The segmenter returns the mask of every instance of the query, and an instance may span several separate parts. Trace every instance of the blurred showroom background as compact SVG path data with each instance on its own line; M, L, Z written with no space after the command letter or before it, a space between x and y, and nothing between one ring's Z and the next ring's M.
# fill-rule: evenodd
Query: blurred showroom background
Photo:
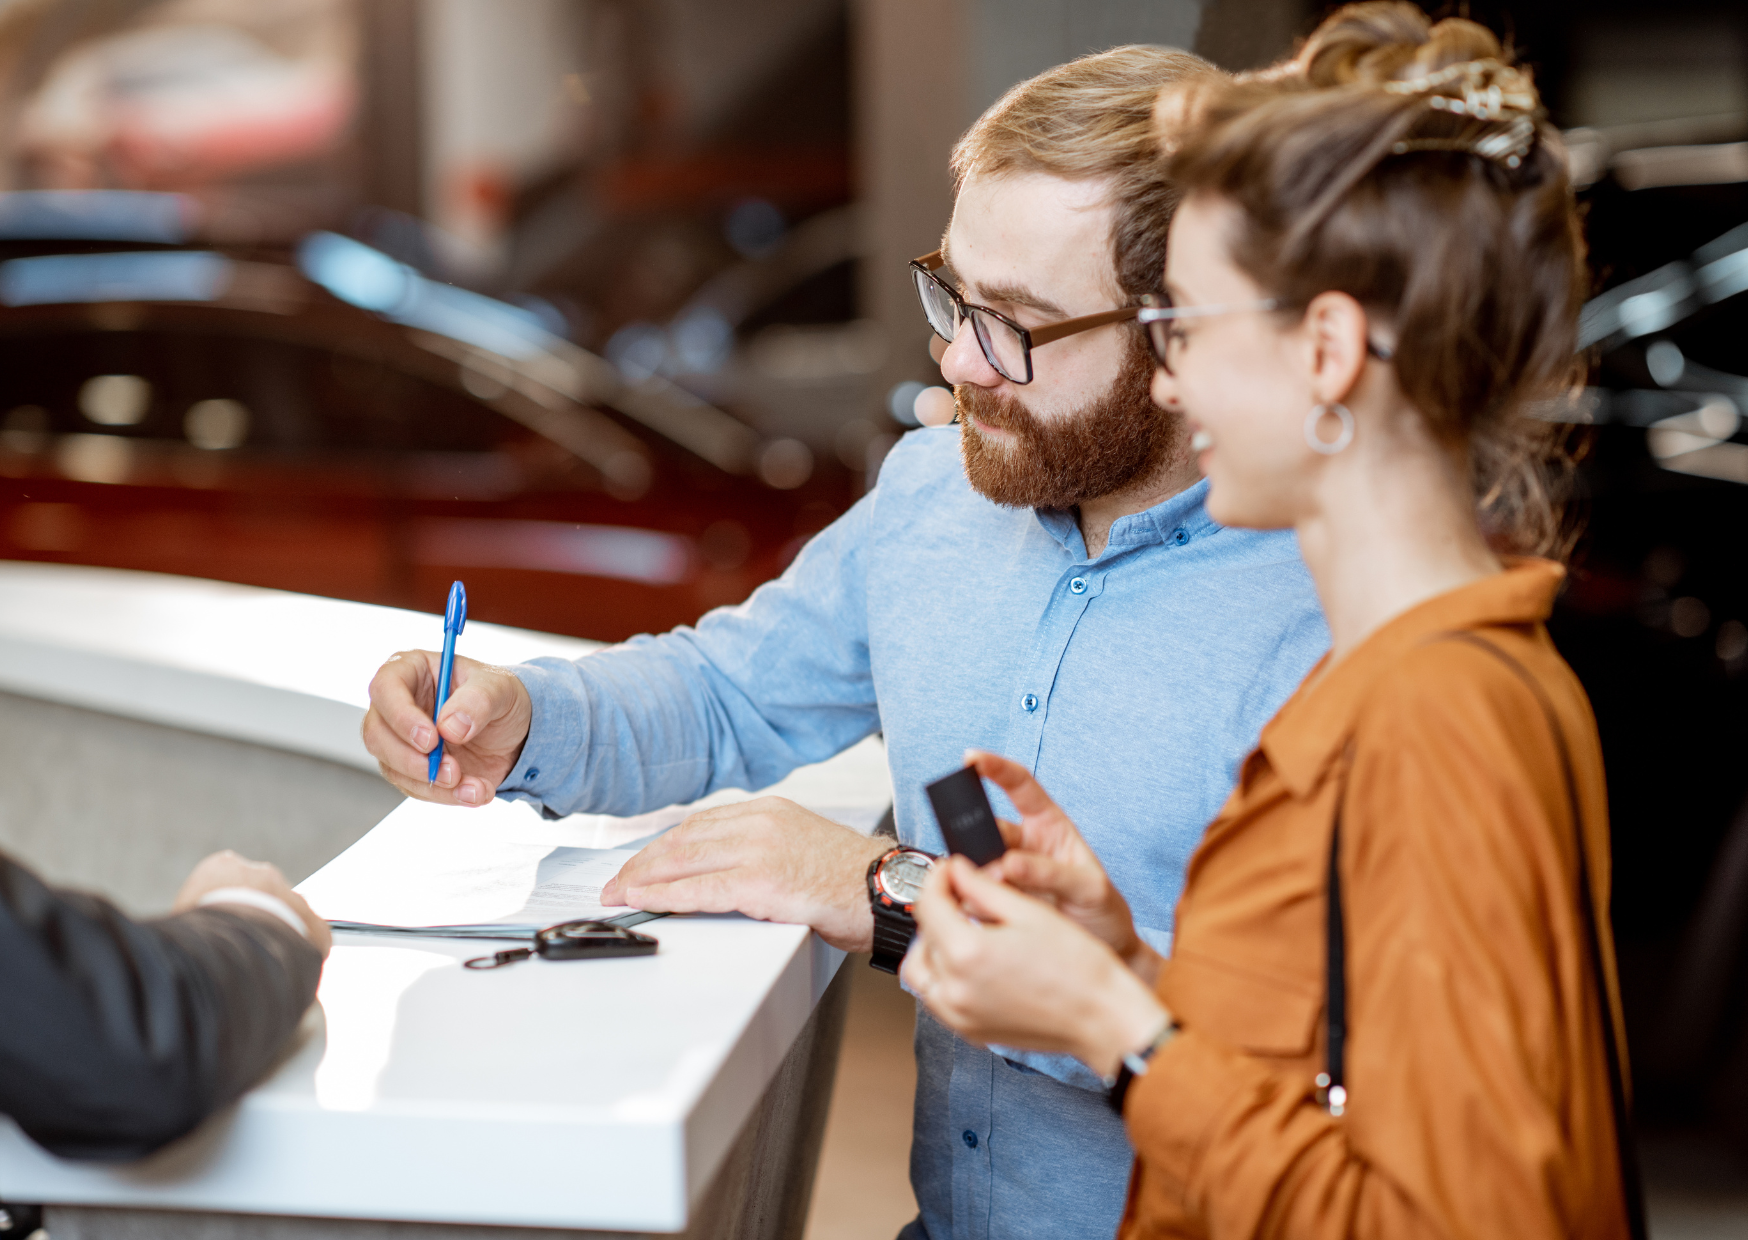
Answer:
M744 597L871 486L920 386L937 381L903 263L935 246L950 209L945 156L956 135L1011 83L1081 52L1135 40L1189 46L1232 70L1284 53L1324 10L1299 0L0 0L0 557L169 572L440 612L449 580L465 576L476 618L605 641L672 626ZM1567 138L1586 209L1598 292L1584 327L1596 364L1584 398L1547 416L1573 421L1586 528L1554 631L1596 703L1609 763L1616 855L1615 913L1658 1236L1748 1235L1748 475L1748 8L1738 0L1478 0L1465 11L1512 33ZM862 968L809 1234L889 1237L908 1216L909 1000Z

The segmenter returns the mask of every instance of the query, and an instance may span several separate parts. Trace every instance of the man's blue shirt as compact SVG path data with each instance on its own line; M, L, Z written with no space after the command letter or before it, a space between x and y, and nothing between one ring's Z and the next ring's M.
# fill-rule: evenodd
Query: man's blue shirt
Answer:
M533 698L532 728L519 765L498 794L533 801L549 812L638 814L728 787L759 789L883 730L893 781L899 839L934 853L945 851L922 785L960 766L967 746L1004 754L1028 766L1077 824L1129 902L1142 935L1164 950L1189 857L1234 784L1239 762L1329 642L1326 628L1293 534L1221 528L1204 512L1205 482L1113 525L1106 550L1090 562L1073 513L999 507L975 493L963 475L956 427L911 432L886 458L876 488L805 547L788 570L741 605L711 612L694 627L634 640L575 662L544 658L516 669ZM960 1041L918 1008L918 1087L910 1169L924 1224L932 1240L1112 1235L1121 1214L1132 1151L1091 1072L1067 1057L983 1050ZM1006 798L991 790L998 814L1014 816Z

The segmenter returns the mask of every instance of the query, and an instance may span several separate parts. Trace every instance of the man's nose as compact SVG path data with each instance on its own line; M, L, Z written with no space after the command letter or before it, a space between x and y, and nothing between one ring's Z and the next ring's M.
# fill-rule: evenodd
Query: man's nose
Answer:
M1004 382L1004 378L989 364L976 338L974 327L968 319L961 323L953 341L947 346L940 360L941 375L951 384L969 384L986 388L993 388Z

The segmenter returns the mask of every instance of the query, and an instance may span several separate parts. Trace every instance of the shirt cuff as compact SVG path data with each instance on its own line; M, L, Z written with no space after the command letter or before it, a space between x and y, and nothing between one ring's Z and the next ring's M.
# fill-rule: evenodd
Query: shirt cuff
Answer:
M548 819L562 816L549 807L549 800L564 801L578 775L574 768L586 748L575 668L567 662L551 657L512 666L509 670L522 682L529 695L531 710L529 730L516 766L498 787L497 797L532 802Z
M259 889L244 887L226 887L212 890L201 896L197 903L197 908L221 904L245 905L273 915L283 921L307 941L311 938L309 929L303 918L281 899Z

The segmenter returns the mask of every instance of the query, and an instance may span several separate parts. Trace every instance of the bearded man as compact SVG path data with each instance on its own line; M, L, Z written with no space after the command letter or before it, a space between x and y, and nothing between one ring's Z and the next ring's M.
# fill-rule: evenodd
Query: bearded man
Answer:
M454 695L433 725L434 653L397 655L375 678L365 738L389 779L410 795L464 805L512 796L557 813L639 814L727 787L760 788L883 730L893 778L898 841L931 854L945 851L922 785L958 767L968 745L1003 753L1030 768L1083 830L1154 946L1166 947L1186 863L1263 726L1327 645L1327 633L1292 534L1222 529L1208 518L1180 416L1150 403L1151 360L1133 316L1141 295L1159 291L1174 188L1160 177L1150 112L1160 86L1210 67L1182 52L1134 46L1080 59L1015 87L955 147L955 208L942 251L912 265L923 310L943 340L942 373L954 384L961 425L912 432L887 457L875 488L744 604L710 613L694 628L635 640L575 662L545 659L505 671L456 659ZM912 1179L921 1214L904 1232L910 1240L1112 1235L1122 1209L1131 1153L1099 1080L1069 1058L985 1049L959 1041L919 1009ZM905 885L885 868L927 863L782 800L766 798L693 816L630 861L602 898L654 911L728 911L810 925L829 942L895 969L908 939L903 914L870 895ZM434 787L424 773L439 728L448 746Z

